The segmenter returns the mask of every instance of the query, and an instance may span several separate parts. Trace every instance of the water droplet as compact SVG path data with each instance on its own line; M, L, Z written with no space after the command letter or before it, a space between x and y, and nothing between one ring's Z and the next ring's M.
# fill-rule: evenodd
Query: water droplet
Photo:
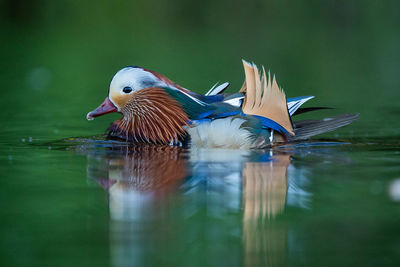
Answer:
M392 200L395 201L399 202L400 200L400 178L397 178L390 183L389 188L389 195Z
M22 138L21 141L24 142L27 140L24 138Z
M8 158L10 161L13 160L13 156L12 155L8 155Z
M30 142L32 142L33 139L31 138L33 137L29 137L28 140Z
M48 146L48 149L51 150L53 148L50 146Z

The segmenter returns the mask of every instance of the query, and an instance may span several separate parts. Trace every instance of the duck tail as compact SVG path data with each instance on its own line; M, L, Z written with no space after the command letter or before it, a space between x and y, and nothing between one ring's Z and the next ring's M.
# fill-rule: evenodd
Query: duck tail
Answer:
M307 139L312 136L332 131L339 128L347 125L359 118L359 113L354 114L345 114L330 118L326 118L319 120L306 120L298 121L294 123L294 130L295 136L290 136L288 141L295 141Z

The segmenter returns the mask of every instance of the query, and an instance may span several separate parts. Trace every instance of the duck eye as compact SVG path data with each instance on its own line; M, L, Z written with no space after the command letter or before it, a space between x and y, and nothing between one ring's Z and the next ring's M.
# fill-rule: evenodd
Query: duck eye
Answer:
M132 88L127 86L128 87L124 87L123 90L124 93L128 93L132 92Z

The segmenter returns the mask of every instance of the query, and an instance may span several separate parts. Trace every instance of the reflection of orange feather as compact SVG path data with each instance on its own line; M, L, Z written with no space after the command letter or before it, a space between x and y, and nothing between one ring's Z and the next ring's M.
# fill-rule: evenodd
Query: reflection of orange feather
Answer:
M243 184L244 220L256 220L260 218L263 220L266 218L270 219L282 212L285 206L287 193L287 169L290 163L290 155L282 154L284 155L276 155L272 157L270 162L256 162L258 163L247 162L243 170Z
M283 222L275 223L275 218L284 211L287 197L288 184L287 181L287 169L290 163L290 155L283 154L273 156L270 162L246 162L243 172L243 234L244 260L245 266L285 266L285 261L284 252L286 251L287 241L287 231Z
M137 142L142 142L162 144L168 144L171 142L177 142L183 138L186 133L184 127L188 124L189 118L178 102L172 98L162 88L147 88L135 92L129 103L121 110L124 116L123 118L113 123L110 128L110 135L133 140Z

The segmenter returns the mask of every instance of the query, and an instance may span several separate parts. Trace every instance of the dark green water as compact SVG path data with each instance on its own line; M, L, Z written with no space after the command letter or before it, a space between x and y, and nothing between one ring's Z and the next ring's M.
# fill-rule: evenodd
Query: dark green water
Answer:
M73 1L1 1L0 122L0 266L398 266L400 262L400 104L400 52L399 4L395 1L295 1L247 1L203 1L196 4L177 0L172 3L150 1L81 3ZM104 100L111 77L120 68L127 65L140 65L161 72L180 84L195 91L204 92L217 81L230 81L232 93L239 89L244 78L240 58L264 65L274 73L288 96L316 95L310 104L332 106L338 109L308 115L317 118L347 112L361 112L361 117L355 124L305 143L264 151L200 150L149 146L133 147L122 143L104 142L101 135L111 121L119 115L107 115L89 123L84 116Z

